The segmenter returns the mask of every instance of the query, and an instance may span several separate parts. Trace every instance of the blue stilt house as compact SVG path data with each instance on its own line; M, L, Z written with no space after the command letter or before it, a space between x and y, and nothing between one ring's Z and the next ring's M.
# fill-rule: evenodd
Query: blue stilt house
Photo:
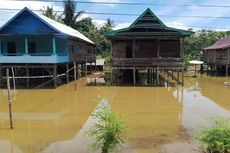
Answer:
M22 71L17 71L19 76L24 75L24 76L37 75L34 69L45 69L44 73L52 73L55 78L59 72L60 69L60 74L63 66L64 65L67 69L72 63L77 62L77 64L84 64L92 62L95 62L96 59L94 53L95 43L85 36L76 30L42 15L32 11L26 7L23 9L12 18L3 25L0 29L0 74L1 76L5 74L5 68L13 67L26 70ZM58 81L55 79L55 87ZM29 79L28 76L27 83Z

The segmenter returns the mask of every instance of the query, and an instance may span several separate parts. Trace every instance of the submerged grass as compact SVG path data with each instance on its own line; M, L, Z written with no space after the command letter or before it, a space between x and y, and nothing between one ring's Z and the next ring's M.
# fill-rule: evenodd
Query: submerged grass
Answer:
M220 117L215 117L208 120L208 125L207 125L203 128L197 132L195 132L194 136L201 144L207 152L212 153L230 153L230 118Z

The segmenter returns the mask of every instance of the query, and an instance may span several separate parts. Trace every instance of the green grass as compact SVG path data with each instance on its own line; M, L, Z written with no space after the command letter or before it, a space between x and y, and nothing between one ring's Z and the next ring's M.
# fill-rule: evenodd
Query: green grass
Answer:
M197 132L195 132L194 136L208 152L213 153L230 153L230 118L218 117L214 117L216 118L213 118L208 121L208 125L203 128Z

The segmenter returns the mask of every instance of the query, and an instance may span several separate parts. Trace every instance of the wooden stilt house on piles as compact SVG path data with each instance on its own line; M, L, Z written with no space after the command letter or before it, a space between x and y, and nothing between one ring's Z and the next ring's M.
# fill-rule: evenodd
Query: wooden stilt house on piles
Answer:
M61 73L66 79L68 83L69 80L69 73L74 71L68 72L69 69L75 69L78 75L80 74L79 69L81 63L82 73L86 68L86 63L95 62L96 60L94 53L95 44L89 39L79 32L65 25L32 11L27 8L24 8L0 28L0 78L6 75L6 68L13 68L15 73L15 77L19 82L23 80L29 86L30 79L37 80L42 77L35 77L38 76L45 76L49 77L54 80L54 86L57 87L57 84L63 81L58 77Z
M225 69L226 76L228 76L229 72L230 62L230 37L226 37L219 40L215 43L212 45L208 47L203 49L204 52L203 53L204 62L208 65L207 66L211 68L211 70L220 68L221 69Z
M166 74L179 83L184 84L183 77L184 70L183 57L184 52L183 47L184 38L190 36L193 32L168 27L148 8L139 18L127 28L122 29L113 31L106 33L106 37L111 41L111 53L112 59L111 63L112 69L112 81L116 80L116 74L123 70L131 72L133 83L136 84L137 81L136 78L138 74L138 70L142 70L145 69L148 73L148 81L150 85L153 81L159 83L159 76L162 74ZM174 76L174 75L173 71L176 71L178 75ZM181 78L179 74L182 74Z

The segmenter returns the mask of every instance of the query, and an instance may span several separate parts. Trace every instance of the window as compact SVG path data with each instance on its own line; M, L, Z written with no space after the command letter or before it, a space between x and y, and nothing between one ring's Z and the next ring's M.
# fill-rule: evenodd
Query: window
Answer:
M36 53L36 46L35 42L29 42L28 45L28 50L29 54L33 53L31 54Z
M1 44L1 51L3 54L3 42L1 42L0 46Z
M16 43L14 42L8 42L7 45L7 52L9 56L16 56Z

